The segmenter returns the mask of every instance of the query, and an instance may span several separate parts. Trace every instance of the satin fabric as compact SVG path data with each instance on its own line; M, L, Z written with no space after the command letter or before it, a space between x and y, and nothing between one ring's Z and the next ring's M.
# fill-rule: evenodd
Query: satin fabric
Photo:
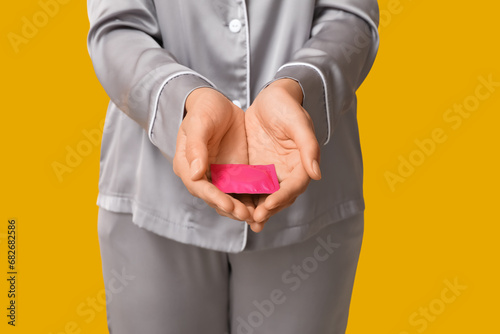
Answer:
M248 248L261 249L288 245L304 240L326 226L364 211L362 159L357 125L355 92L370 70L378 50L378 6L376 0L259 0L88 0L89 21L88 48L97 76L110 98L103 135L101 152L98 205L110 211L132 214L134 223L157 234L184 243L215 250L236 253ZM254 234L245 223L222 217L202 201L191 196L172 169L177 132L183 116L185 99L193 89L211 86L246 109L261 90L271 82L281 78L291 78L300 83L304 94L303 105L313 120L316 136L321 146L322 181L313 181L293 205L272 217L261 233Z
M346 329L353 285L363 234L363 212L335 224L329 225L307 240L287 246L258 251L245 251L236 254L215 251L180 243L140 228L132 223L130 214L109 212L100 208L98 219L98 232L106 297L107 317L109 332L113 334L271 334L344 334Z

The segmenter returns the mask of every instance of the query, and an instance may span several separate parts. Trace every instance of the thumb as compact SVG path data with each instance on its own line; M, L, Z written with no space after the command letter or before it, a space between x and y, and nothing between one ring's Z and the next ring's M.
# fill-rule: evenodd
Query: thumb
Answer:
M201 122L191 122L189 128L184 132L187 134L186 141L186 159L189 165L191 178L193 181L201 179L205 175L208 165L208 149L207 147L210 136L210 130Z
M290 126L290 137L296 144L300 153L301 161L303 166L309 177L315 180L321 179L321 173L319 165L320 157L320 148L313 129L305 115L303 115L303 120L293 122Z

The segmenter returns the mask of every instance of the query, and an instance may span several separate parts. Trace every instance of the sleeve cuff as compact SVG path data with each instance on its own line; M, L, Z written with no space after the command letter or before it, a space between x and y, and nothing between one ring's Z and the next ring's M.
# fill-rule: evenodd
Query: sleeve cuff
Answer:
M320 70L314 66L306 63L289 63L281 67L277 72L274 78L264 86L266 86L279 79L286 78L292 79L298 82L302 89L303 95L303 101L302 106L309 114L313 123L316 137L320 145L325 145L329 142L331 133L331 125L330 114L328 108L328 101L326 80Z
M175 154L177 135L184 116L185 102L189 94L194 90L198 88L205 87L214 88L214 85L207 79L193 72L182 72L173 75L166 79L158 94L149 126L148 134L150 141L162 151L166 157L172 161Z

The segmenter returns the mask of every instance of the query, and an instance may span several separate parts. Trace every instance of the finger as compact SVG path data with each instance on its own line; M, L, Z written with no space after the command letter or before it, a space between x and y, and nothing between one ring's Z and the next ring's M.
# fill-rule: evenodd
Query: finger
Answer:
M251 223L249 224L252 231L256 233L258 233L262 231L266 222L267 222L267 218L265 221L259 223L255 222L256 223Z
M251 221L247 221L252 228L252 224L257 223L261 223L265 220L263 219L256 220L255 215L257 210L261 211L264 209L263 206L264 203L266 198L267 198L268 194L261 194L253 197L253 202L255 206L255 208L253 212L252 213L252 217ZM260 214L259 217L262 217L262 214Z
M202 199L208 204L213 207L217 207L226 212L233 212L234 206L230 196L222 192L212 184L205 179L195 181L187 182L185 184L188 189L193 195Z
M207 145L213 133L213 128L209 127L214 123L208 121L204 123L201 118L190 118L188 122L183 129L186 136L186 144L185 151L186 159L189 165L190 176L192 180L197 180L201 178L205 175L208 165L208 150Z
M263 194L265 195L260 195L257 201L255 211L254 209L253 219L256 224L263 223L271 216L271 212L264 205L264 204L266 200L269 195L267 194Z
M234 219L241 221L246 221L250 219L251 219L252 215L250 212L250 210L246 204L236 199L229 196L233 202L234 207L233 214L235 217Z
M236 220L245 221L251 217L250 213L246 205L240 201L224 193L211 183L204 179L200 180L192 181L189 187L194 195L204 200L209 205L225 213L224 215Z
M250 215L250 216L247 220L246 219L247 223L253 222L253 221L252 217L255 210L255 206L256 206L254 202L253 196L249 194L240 194L238 195L234 195L235 198L244 204L248 211Z
M234 220L239 220L238 218L233 215L230 214L224 211L217 207L214 207L215 211L221 216L224 216Z
M282 181L280 185L280 189L274 193L269 196L264 203L264 207L268 210L273 210L294 201L296 197L303 193L306 189L310 179L306 174L305 177L290 177Z
M186 173L187 167L187 161L181 157L179 159L179 165L178 169L182 171L179 176L188 190L192 195L205 201L211 207L220 210L219 214L238 220L246 220L251 216L247 208L243 203L222 192L215 186L211 183L205 177L202 179L194 181L190 178L189 173ZM221 214L221 212L225 212L225 214Z
M213 203L205 203L209 206L215 210L220 216L224 216L233 219L237 219L234 216L221 209Z
M313 129L309 124L309 121L304 114L302 121L291 122L289 132L289 136L295 143L300 153L302 164L310 178L317 180L321 179L321 173L319 165L320 157L320 148Z
M263 205L262 205L255 210L253 218L254 219L254 223L261 224L262 224L266 222L274 215L290 206L294 203L298 196L288 199L287 202L282 203L277 207L273 209L269 210Z
M225 216L234 220L242 221L246 221L251 220L251 216L246 206L242 203L236 200L234 201L237 201L233 203L235 209L231 212L227 212L216 206L212 206L220 216Z
M256 233L258 233L264 229L264 225L266 224L269 219L270 218L267 218L262 221L258 222L255 221L247 222L250 227L250 229Z
M280 189L267 197L263 203L261 202L256 208L253 217L256 222L261 222L280 211L293 204L293 203L299 195L305 191L310 181L309 177L303 168L296 167L290 176L283 180L280 184Z

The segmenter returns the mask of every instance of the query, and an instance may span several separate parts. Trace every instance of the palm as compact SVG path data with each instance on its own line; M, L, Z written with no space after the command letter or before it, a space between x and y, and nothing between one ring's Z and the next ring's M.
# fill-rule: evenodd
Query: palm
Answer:
M244 164L248 163L248 155L245 131L245 116L244 112L223 97L215 95L213 101L209 100L205 100L203 112L193 115L188 113L185 120L195 125L188 128L181 126L178 139L178 149L177 153L180 161L188 160L192 161L200 156L202 152L199 145L197 150L186 151L189 146L189 137L195 137L199 140L206 143L207 164L206 172L204 178L209 180L210 174L210 164L220 164L224 163L231 164ZM203 133L202 137L197 137L201 132Z
M240 110L236 111L237 112L231 111L231 116L227 117L218 124L214 124L214 136L209 141L207 146L208 150L208 160L209 164L225 164L248 163L248 157L247 144L245 132L245 127L244 112Z
M280 127L277 119L271 120L262 117L255 112L251 107L246 113L246 128L248 148L249 163L253 165L274 164L275 166L280 183L292 175L296 169L302 169L302 165L298 148L294 141L288 137Z

